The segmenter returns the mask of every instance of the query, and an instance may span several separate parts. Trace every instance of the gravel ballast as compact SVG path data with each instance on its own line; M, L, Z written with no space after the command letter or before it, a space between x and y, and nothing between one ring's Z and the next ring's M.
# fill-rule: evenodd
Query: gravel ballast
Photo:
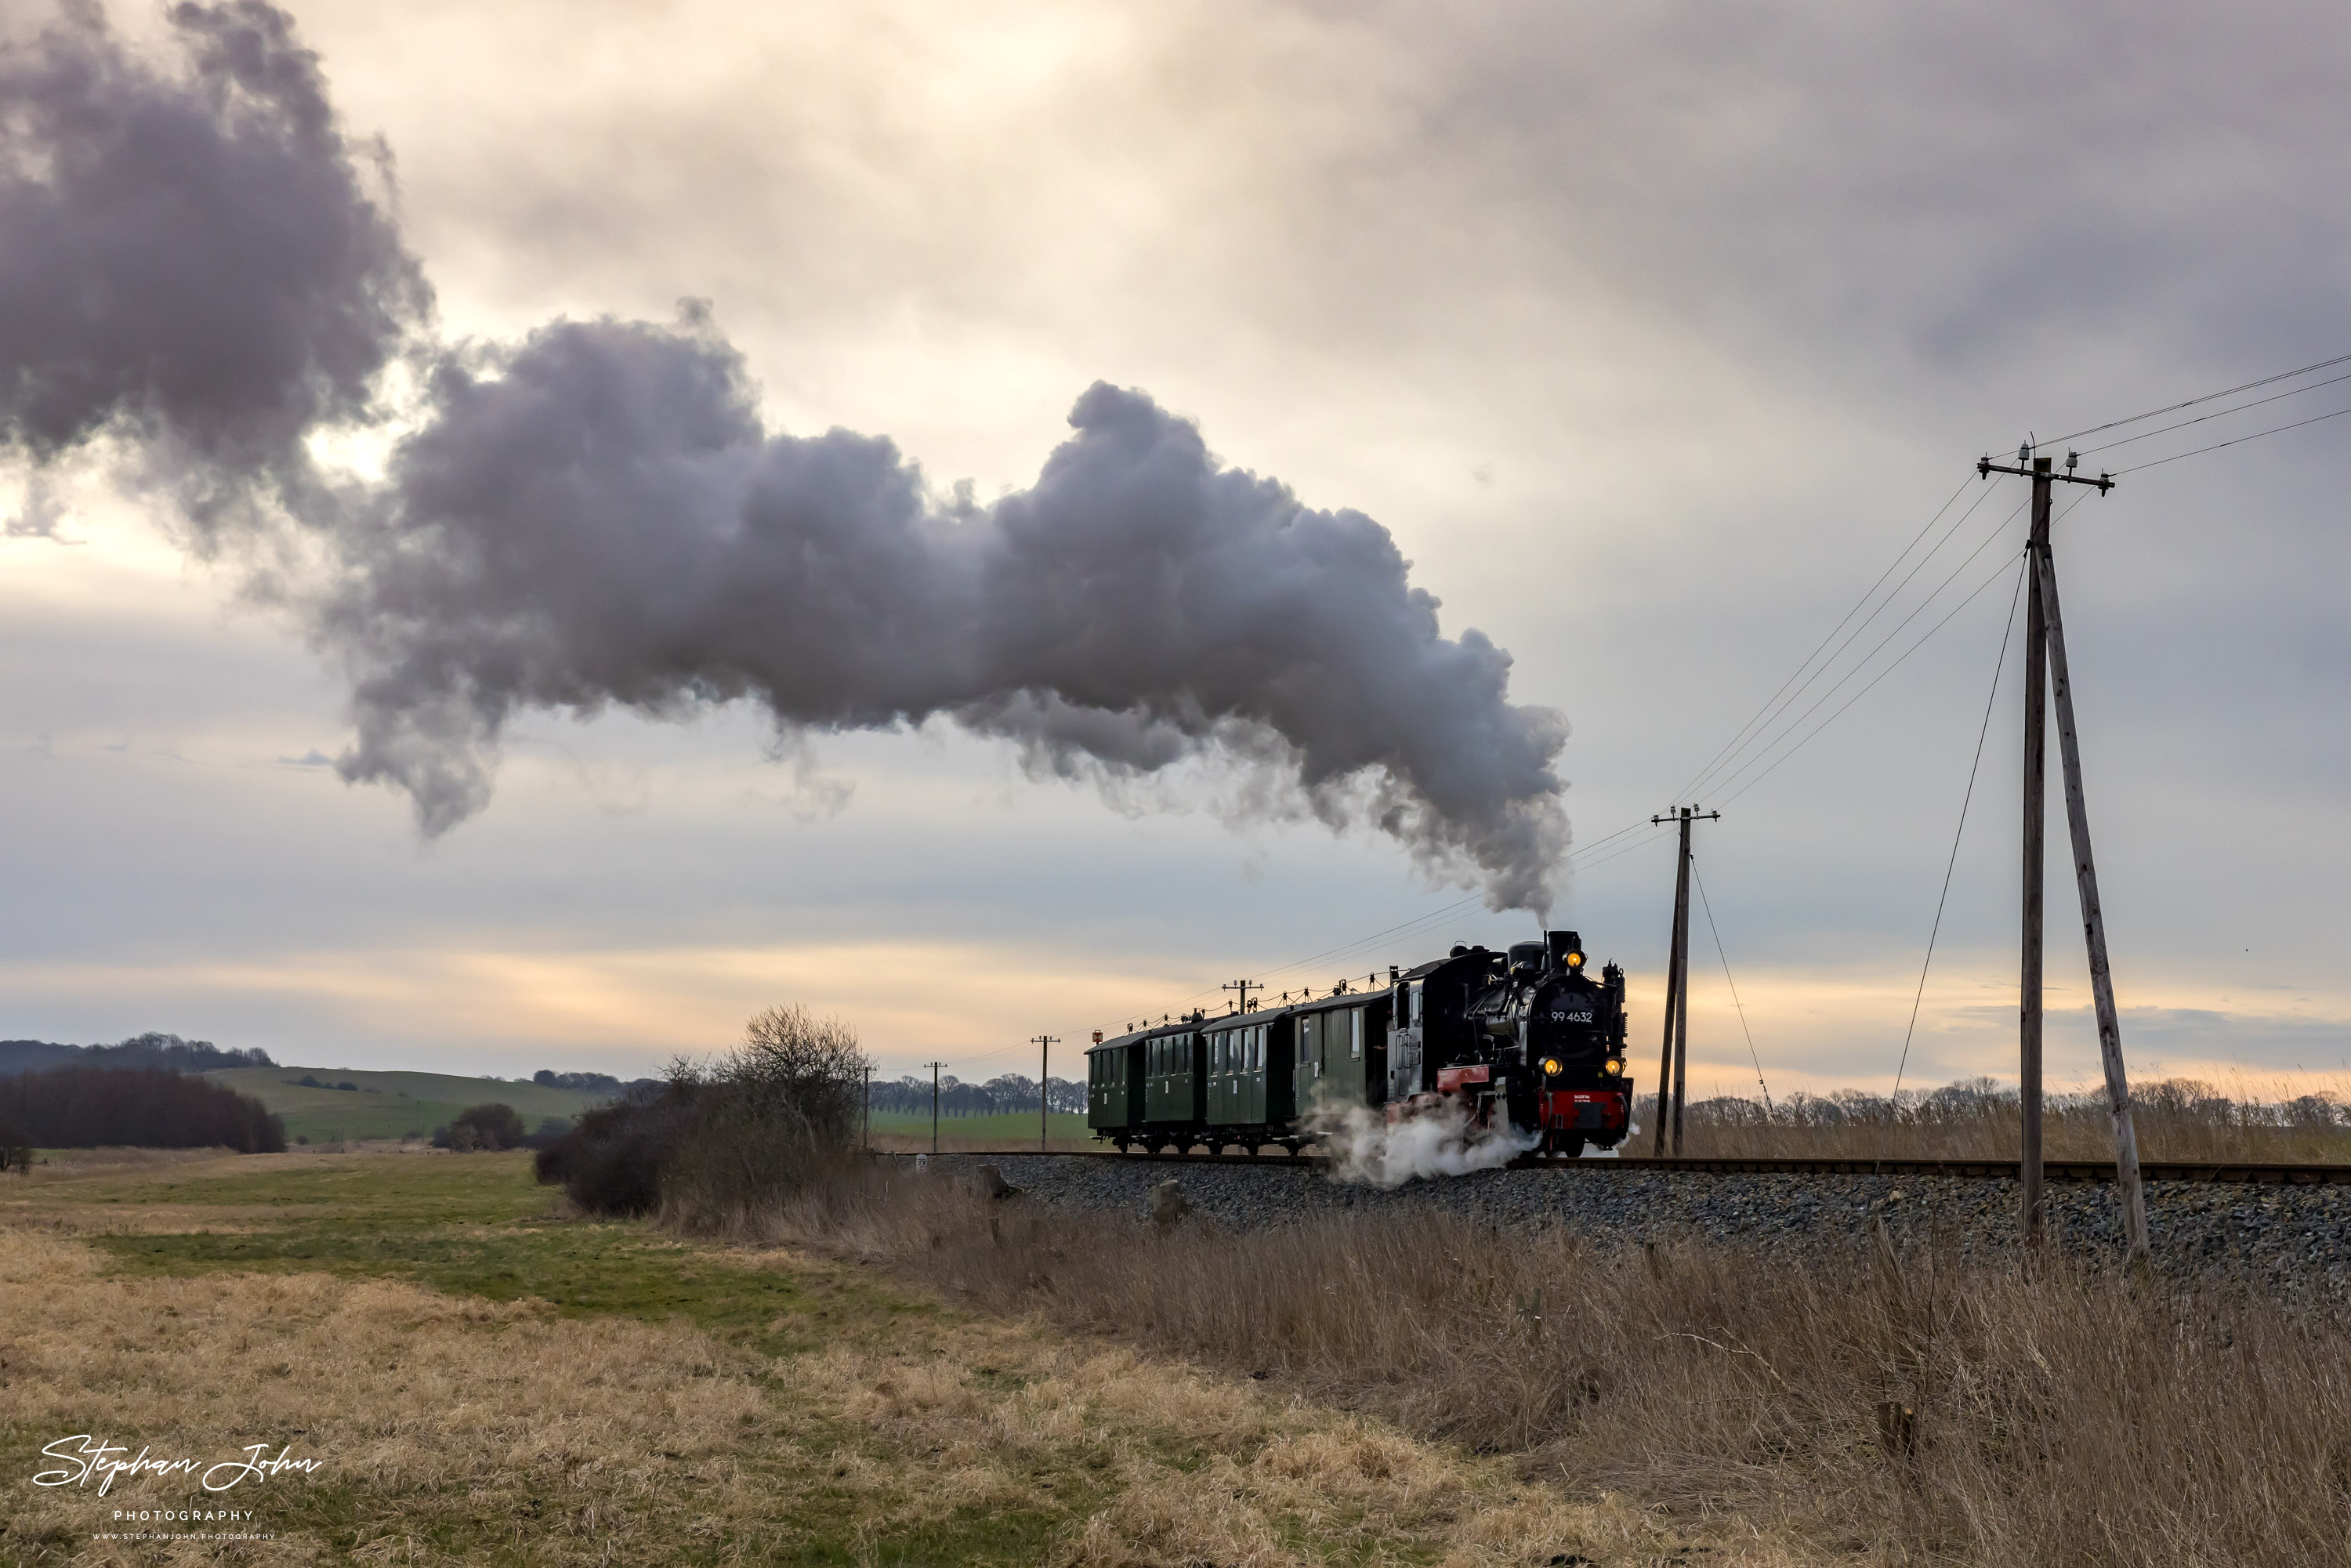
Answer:
M1145 1216L1153 1188L1174 1177L1195 1215L1235 1231L1294 1223L1333 1213L1395 1213L1505 1228L1559 1226L1602 1243L1702 1241L1767 1252L1803 1254L1868 1248L1880 1217L1897 1247L1948 1246L1972 1260L1993 1264L2017 1256L2020 1199L2014 1180L1892 1175L1811 1176L1642 1170L1593 1160L1554 1170L1497 1170L1411 1181L1393 1190L1334 1180L1315 1166L1274 1160L1253 1165L997 1155L935 1156L928 1165L939 1176L969 1176L991 1164L1028 1203ZM2158 1270L2167 1276L2207 1275L2268 1293L2341 1303L2351 1299L2351 1186L2162 1182L2147 1185L2152 1248ZM2086 1259L2117 1259L2123 1244L2116 1194L2111 1183L2061 1182L2046 1187L2050 1237L2056 1247Z

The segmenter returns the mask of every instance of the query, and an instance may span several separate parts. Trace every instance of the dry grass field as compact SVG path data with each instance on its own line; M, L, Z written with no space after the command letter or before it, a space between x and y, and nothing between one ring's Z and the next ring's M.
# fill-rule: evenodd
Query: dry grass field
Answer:
M1932 1251L1866 1260L1834 1276L1717 1249L1598 1254L1573 1239L1362 1219L1243 1236L989 1202L954 1182L853 1167L731 1237L571 1217L517 1155L113 1156L101 1150L0 1185L0 1563L1063 1564L1072 1568L1286 1568L1301 1564L1573 1565L1797 1564L2283 1565L2344 1561L2351 1530L2351 1348L2338 1325L2250 1301L2076 1271L1972 1273ZM42 1448L73 1434L214 1463L256 1443L320 1465L209 1495L183 1475L41 1489ZM118 1540L117 1511L251 1510L249 1524L148 1524L180 1539Z
M0 1560L7 1563L1159 1564L1703 1563L1805 1561L1726 1516L1677 1519L1616 1496L1522 1474L1517 1459L1408 1432L1376 1411L1344 1409L1286 1374L1262 1378L1029 1313L1008 1313L820 1223L804 1244L679 1239L644 1223L568 1218L517 1155L371 1155L113 1159L99 1152L0 1184ZM210 1464L256 1442L323 1465L208 1495L182 1475L118 1480L112 1489L32 1486L44 1447L75 1434ZM252 1511L249 1523L149 1523L159 1533L231 1530L266 1540L117 1540L116 1512L185 1509Z
M1231 1236L1186 1224L1147 1235L1128 1219L985 1205L950 1183L900 1175L846 1178L776 1218L774 1231L891 1259L955 1299L1084 1333L1120 1333L1160 1354L1265 1377L1311 1403L1353 1408L1418 1440L1508 1458L1511 1475L1570 1499L1604 1499L1721 1554L1655 1557L1645 1542L1590 1555L1604 1563L1770 1561L2092 1568L2199 1564L2284 1568L2351 1560L2351 1345L2342 1311L2297 1312L2192 1276L2131 1277L2050 1262L2032 1271L1963 1263L1931 1245L1831 1265L1699 1246L1614 1252L1576 1239L1364 1216Z

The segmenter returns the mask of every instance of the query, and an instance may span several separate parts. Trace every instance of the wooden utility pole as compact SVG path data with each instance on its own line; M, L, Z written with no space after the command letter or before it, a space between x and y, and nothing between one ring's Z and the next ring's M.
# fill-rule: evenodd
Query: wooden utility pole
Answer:
M1050 1045L1060 1042L1057 1037L1040 1036L1031 1038L1031 1042L1040 1045L1040 1154L1048 1149L1050 1082L1049 1072Z
M1653 1158L1666 1154L1668 1116L1672 1127L1671 1152L1677 1156L1682 1149L1682 1111L1686 1096L1689 886L1692 824L1698 820L1719 821L1720 812L1701 813L1696 805L1670 809L1667 815L1651 818L1652 825L1678 822L1679 835L1677 880L1658 1093L1657 1124L1653 1143Z
M1225 983L1221 988L1240 993L1236 1011L1248 1011L1248 995L1250 989L1261 990L1266 988L1260 983L1245 980Z
M2014 469L1980 460L1980 475L1996 471L2027 476L2033 481L2033 529L2028 544L2028 569L2032 574L2034 619L2028 625L2028 679L2032 685L2027 710L2027 984L2022 1013L2031 1025L2023 1044L2031 1053L2022 1166L2032 1184L2026 1197L2027 1242L2040 1240L2040 770L2033 754L2044 743L2039 701L2042 672L2030 643L2033 631L2041 632L2050 688L2054 694L2069 825L2103 1065L2116 1147L2117 1177L2130 1261L2142 1265L2150 1254L2145 1201L2089 829L2049 524L2051 486L2058 480L2095 486L2103 496L2115 483L2108 474L2091 480L2073 474L2078 457L2069 453L2065 473L2053 472L2050 458L2034 456L2027 445Z
M2020 1055L2021 1137L2020 1179L2024 1244L2029 1251L2038 1252L2044 1236L2043 1155L2043 1045L2044 941L2046 620L2040 576L2028 566L2028 621L2024 678ZM2048 547L2053 484L2045 458L2033 476L2028 555L2035 558Z
M945 1063L936 1061L928 1065L934 1073L934 1145L932 1153L935 1155L939 1151L939 1119L940 1099L939 1071Z
M871 1083L873 1069L869 1063L863 1070L864 1086L862 1119L862 1139L865 1152L871 1155Z
M2149 1254L2149 1237L2126 1065L2122 1051L2101 904L2092 851L2053 559L2045 549L2038 559L2047 622L2048 647L2068 817L2104 1073L2109 1103L2130 1258L2134 1263L2145 1263Z

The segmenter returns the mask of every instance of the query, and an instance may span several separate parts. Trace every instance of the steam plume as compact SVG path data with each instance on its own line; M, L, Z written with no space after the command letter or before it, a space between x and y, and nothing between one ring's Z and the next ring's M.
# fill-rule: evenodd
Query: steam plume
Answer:
M358 737L340 770L405 790L425 833L444 832L487 803L504 727L522 710L623 707L661 717L739 698L760 702L784 734L893 727L942 716L1065 773L1147 774L1204 752L1280 771L1330 821L1369 821L1439 870L1481 872L1491 905L1543 907L1568 833L1554 765L1566 728L1557 713L1507 701L1510 657L1475 630L1448 640L1387 531L1361 513L1310 509L1278 482L1219 465L1195 428L1139 392L1095 384L1033 486L986 506L938 497L889 441L837 430L808 438L768 430L743 361L695 307L678 324L558 320L515 344L444 348L423 336L430 295L334 123L316 67L281 13L245 1L172 11L191 68L172 78L127 59L86 7L5 64L6 176L0 193L0 434L37 463L110 431L192 466L193 510L258 483L330 563L307 601L321 644L350 672ZM327 486L310 473L301 441L316 429L374 415L383 368L404 353L426 371L384 484Z
M1541 1143L1540 1134L1528 1130L1471 1124L1468 1107L1456 1100L1389 1124L1379 1113L1361 1106L1320 1107L1308 1115L1307 1124L1330 1159L1328 1173L1332 1180L1394 1188L1411 1181L1499 1168Z
M256 478L298 485L308 475L302 439L320 424L362 418L372 410L379 374L430 309L430 292L389 217L369 196L361 165L386 168L338 134L315 56L297 46L287 16L251 0L220 6L176 5L170 14L188 69L170 76L130 57L110 35L95 5L70 3L38 37L0 51L0 445L43 462L106 432L144 439L148 456L172 462L200 522Z

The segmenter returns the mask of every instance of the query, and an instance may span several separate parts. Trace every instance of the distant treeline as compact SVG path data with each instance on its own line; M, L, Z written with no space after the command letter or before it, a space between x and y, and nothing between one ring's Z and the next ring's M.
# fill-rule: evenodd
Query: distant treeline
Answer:
M585 1071L560 1072L541 1069L528 1081L536 1085L616 1098L630 1092L658 1090L664 1080L646 1078L624 1082L611 1074Z
M938 1080L938 1109L943 1116L973 1116L1036 1110L1039 1103L1038 1082L1018 1074L1005 1074L981 1083L967 1083L950 1075ZM876 1080L870 1087L870 1105L875 1112L929 1114L933 1108L933 1083L929 1078L908 1074L894 1082ZM1047 1107L1055 1112L1083 1113L1087 1108L1085 1084L1053 1077L1047 1083Z
M277 1065L262 1049L223 1049L207 1040L187 1040L171 1033L147 1032L111 1045L81 1046L29 1040L0 1040L0 1077L65 1066L117 1070L157 1070L183 1073L198 1073L223 1069Z
M1848 1088L1818 1096L1800 1091L1771 1102L1729 1095L1690 1103L1684 1114L1686 1122L1712 1126L1830 1129L1857 1126L1937 1127L2004 1121L2019 1113L2019 1090L1988 1077L1923 1090L1898 1091L1886 1096ZM2321 1130L2351 1127L2351 1107L2328 1093L2308 1093L2274 1100L2238 1099L2198 1080L2173 1079L2137 1083L2130 1095L2136 1113L2142 1116L2218 1126ZM2048 1114L2107 1115L2104 1092L2080 1093L2053 1092L2043 1096ZM1644 1095L1636 1104L1636 1117L1654 1113L1655 1095Z
M1986 1078L1885 1096L1851 1089L1819 1096L1800 1092L1767 1101L1725 1096L1691 1103L1683 1114L1682 1154L1713 1157L1840 1157L2016 1158L2022 1136L2022 1106L2016 1088ZM2171 1079L2133 1084L2131 1097L2135 1136L2143 1159L2175 1161L2336 1161L2351 1151L2351 1107L2330 1092L2282 1092L2274 1098L2235 1097L2199 1080ZM2048 1093L2043 1100L2043 1151L2046 1158L2103 1160L2113 1156L2112 1120L2103 1092ZM1636 1155L1656 1149L1656 1101L1643 1095L1633 1118L1644 1130L1627 1147Z
M244 1153L281 1152L287 1146L283 1124L256 1099L204 1079L165 1069L68 1066L12 1075L0 1082L0 1144L63 1148L131 1146L169 1148L225 1146Z

